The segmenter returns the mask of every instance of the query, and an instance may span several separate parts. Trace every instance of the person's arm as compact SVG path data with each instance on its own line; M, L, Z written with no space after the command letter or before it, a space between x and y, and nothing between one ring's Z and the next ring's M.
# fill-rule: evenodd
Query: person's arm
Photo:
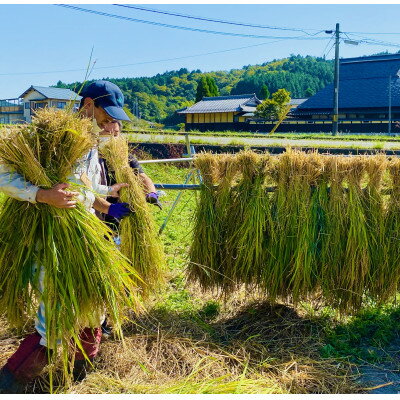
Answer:
M143 186L144 190L146 194L151 193L156 193L156 189L153 182L150 177L146 174L136 158L132 155L130 155L129 158L129 164L130 166L139 177Z
M149 193L156 192L156 189L153 182L149 176L148 176L143 172L141 173L139 173L139 177L144 187L145 191L145 193Z
M104 214L108 214L111 203L110 203L105 199L100 197L96 197L93 204L93 208L97 211L98 211Z
M45 203L51 206L59 208L75 208L77 201L74 197L79 195L79 192L73 192L64 190L70 186L66 183L61 183L56 185L50 189L44 189L38 188L36 195L36 202L41 203Z
M65 183L61 183L50 189L42 189L25 180L23 176L13 171L4 165L0 165L0 191L11 197L21 201L27 201L33 204L37 202L44 203L60 208L74 208L77 202L73 199L78 193L64 190L70 185Z
M159 196L157 192L154 184L150 177L146 175L136 158L132 155L129 161L131 167L139 177L140 180L143 186L146 201L151 204L153 204L162 209L162 205L159 201Z
M117 219L121 219L131 213L131 211L129 208L129 204L125 203L119 203L111 204L106 200L100 197L96 197L93 204L93 208L98 211L105 214L109 215Z

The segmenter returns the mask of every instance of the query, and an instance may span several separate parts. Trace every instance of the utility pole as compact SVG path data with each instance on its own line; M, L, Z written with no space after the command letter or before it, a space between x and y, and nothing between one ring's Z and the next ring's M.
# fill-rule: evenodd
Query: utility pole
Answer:
M338 110L339 88L339 44L340 38L339 23L336 23L336 29L335 34L336 38L335 47L335 57L334 80L334 86L333 113L332 122L333 120L332 129L332 135L335 136L338 134Z
M391 135L391 131L392 115L392 106L391 83L391 75L389 75L388 91L389 95L389 99L388 118L388 135Z

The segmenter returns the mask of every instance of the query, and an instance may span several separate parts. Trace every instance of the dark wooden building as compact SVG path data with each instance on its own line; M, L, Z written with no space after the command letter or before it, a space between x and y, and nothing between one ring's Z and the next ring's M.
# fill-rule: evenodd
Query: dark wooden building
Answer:
M400 120L400 54L385 55L350 58L340 60L339 79L339 127L341 131L351 130L358 130L375 132L387 132L389 120L396 121ZM297 120L302 120L311 124L331 124L333 105L333 84L330 84L300 105L291 113L291 117ZM358 125L368 125L368 127L362 127Z

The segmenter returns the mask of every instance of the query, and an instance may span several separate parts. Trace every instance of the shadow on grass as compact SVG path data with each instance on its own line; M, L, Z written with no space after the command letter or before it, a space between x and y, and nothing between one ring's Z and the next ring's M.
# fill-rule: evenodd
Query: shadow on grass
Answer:
M216 354L223 355L226 361L237 374L247 368L256 373L273 375L287 393L355 393L361 390L352 380L351 364L336 358L324 359L321 355L321 349L325 345L323 333L327 318L309 318L302 316L293 308L285 305L259 301L255 301L242 307L234 315L224 316L219 315L217 304L208 302L196 313L187 311L173 312L160 308L151 310L148 315L126 326L126 335L133 338L137 335L146 335L153 338L150 348L163 337L171 342L186 343L205 355ZM184 364L187 359L185 350L178 356ZM193 368L193 363L188 362L186 374Z

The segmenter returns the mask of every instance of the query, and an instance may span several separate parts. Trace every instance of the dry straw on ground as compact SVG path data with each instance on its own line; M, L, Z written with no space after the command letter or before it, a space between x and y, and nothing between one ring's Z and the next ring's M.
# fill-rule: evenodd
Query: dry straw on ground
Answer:
M399 280L397 272L399 268L398 249L398 160L389 160L383 155L349 157L331 156L289 150L279 157L245 151L229 158L229 162L234 165L235 175L220 179L227 167L225 155L201 154L196 159L196 165L205 177L200 204L197 211L194 238L190 255L191 259L190 278L198 280L204 288L220 288L226 293L232 292L237 285L244 284L266 292L270 299L290 296L295 303L321 290L327 302L343 311L353 311L361 307L364 300L370 298L383 303L395 295ZM218 202L222 185L224 201ZM269 186L275 190L266 190Z
M325 360L320 357L321 338L315 334L319 330L314 322L302 317L291 308L279 305L275 306L256 302L240 306L229 304L230 315L224 315L212 324L213 336L199 338L195 333L181 327L177 319L176 326L169 321L160 320L156 330L152 330L144 321L139 321L144 332L137 332L126 338L127 347L123 349L115 342L104 342L96 373L90 374L84 382L71 388L70 393L247 393L357 393L360 389L352 382L351 365L345 361Z

